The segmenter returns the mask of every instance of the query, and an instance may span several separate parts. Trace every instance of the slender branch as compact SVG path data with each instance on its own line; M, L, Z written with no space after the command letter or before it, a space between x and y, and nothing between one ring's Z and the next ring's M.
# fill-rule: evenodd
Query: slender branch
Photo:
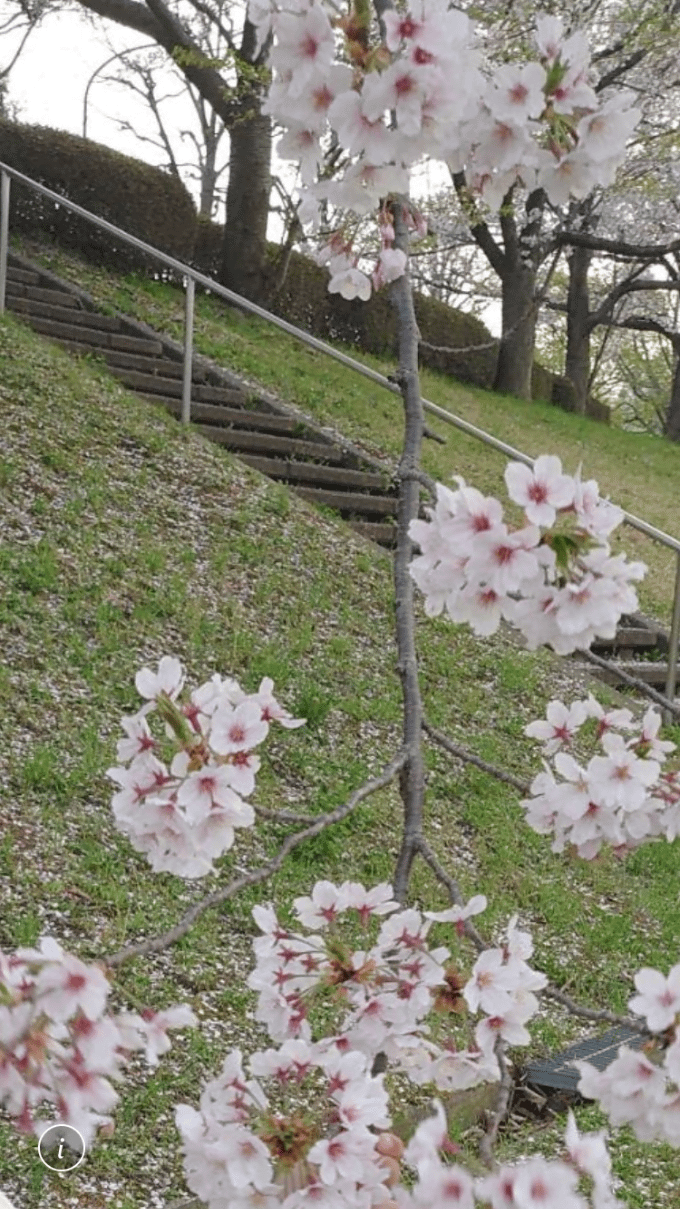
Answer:
M635 244L622 240L618 240L575 231L557 231L553 236L554 244L585 247L600 252L609 252L614 255L626 258L653 260L657 257L680 250L680 238L664 244Z
M397 668L401 679L403 699L403 744L409 755L399 779L404 813L402 841L394 878L395 898L402 903L405 899L411 868L422 827L425 779L421 732L422 710L415 641L414 587L409 568L413 547L408 532L411 521L418 517L420 502L419 481L410 472L418 471L423 437L423 411L418 370L418 345L419 337L410 278L407 272L392 284L391 301L397 313L399 348L399 381L404 407L405 425L403 451L399 466L399 485L397 545L394 558L395 617L398 658ZM396 246L408 256L409 238L402 204L396 201L392 206Z
M254 811L257 816L263 819L286 824L304 824L314 822L314 816L307 814L299 814L292 812L270 810L259 806L255 806Z
M443 884L448 891L452 902L461 907L465 906L466 901L460 890L457 882L444 868L440 863L422 834L418 839L417 845L418 851L425 861L430 867L439 881ZM464 934L469 938L480 953L489 947L469 919L463 921Z
M585 659L599 667L613 672L626 684L639 690L645 694L652 700L659 704L680 718L680 705L670 700L644 681L629 674L615 664L606 660L590 651L581 652Z
M494 238L486 222L470 197L464 172L452 173L452 181L464 213L469 222L471 235L491 266L498 275L502 276L506 269L507 261L505 254Z
M493 1111L489 1116L486 1129L479 1146L479 1152L482 1160L490 1169L494 1164L493 1149L497 1138L500 1126L507 1115L514 1084L509 1065L506 1058L505 1046L500 1035L495 1044L495 1053L501 1072L501 1078L497 1095L496 1105Z
M432 740L444 749L451 755L465 763L471 764L499 780L510 785L524 795L530 794L530 786L513 775L502 770L463 748L451 740L423 719L422 727Z
M567 1009L569 1013L587 1020L610 1023L627 1027L643 1036L649 1036L649 1030L643 1022L631 1017L622 1016L605 1009L598 1010L585 1007L575 1002L570 996L560 989L549 983L546 987L539 991L539 995L544 995L558 1002Z
M420 469L413 468L400 471L398 476L402 481L411 480L420 483L428 492L433 503L437 504L437 497L436 482L427 473ZM423 435L426 435L424 431Z
M230 899L246 887L258 884L266 880L280 868L288 854L306 840L312 838L333 824L342 820L365 798L389 784L406 764L408 757L407 749L403 746L381 773L367 781L351 794L347 802L319 817L314 823L303 830L287 837L275 857L265 865L232 880L227 886L208 895L189 908L177 925L164 933L126 947L103 959L104 964L110 968L119 966L128 959L167 948L187 933L193 924L205 911Z

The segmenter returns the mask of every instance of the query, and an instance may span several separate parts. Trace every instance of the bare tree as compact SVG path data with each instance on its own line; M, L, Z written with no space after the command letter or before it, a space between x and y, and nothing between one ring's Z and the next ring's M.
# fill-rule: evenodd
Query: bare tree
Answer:
M272 132L270 118L260 112L266 78L265 63L267 48L258 45L256 31L245 16L243 7L226 0L76 0L82 10L109 23L136 31L153 42L178 69L230 136L226 221L222 248L220 278L225 285L250 298L263 297L266 284L266 241L271 185ZM219 54L218 39L226 49L224 57Z
M219 153L227 132L224 123L193 86L187 83L178 69L167 62L167 56L153 43L145 43L138 47L115 51L92 73L85 90L83 105L83 137L87 136L87 126L92 87L95 81L125 90L141 102L142 112L152 119L151 133L144 133L139 122L126 118L117 120L117 128L134 136L144 147L146 151L159 158L159 165L179 179L197 182L199 189L199 213L209 218L214 217L220 200L224 200L224 190L219 191L219 181L228 168L228 159L219 160ZM186 126L175 128L176 118L168 112L168 103L184 100ZM103 70L113 64L115 68L103 75Z

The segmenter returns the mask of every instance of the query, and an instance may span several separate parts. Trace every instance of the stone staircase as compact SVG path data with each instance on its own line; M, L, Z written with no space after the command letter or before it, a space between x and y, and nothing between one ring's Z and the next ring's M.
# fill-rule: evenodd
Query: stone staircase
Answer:
M363 536L388 549L395 545L397 494L393 468L373 458L336 433L329 432L261 390L251 390L243 381L199 355L193 361L191 419L205 437L222 445L269 478L285 483L308 502L334 510ZM103 314L84 291L15 254L9 255L6 305L37 332L56 341L73 354L93 354L103 359L108 369L124 386L179 417L181 413L183 354L181 346L138 321L123 316ZM617 667L661 690L665 686L669 637L660 627L642 616L623 618L614 643L594 643L592 650L610 661L610 668L599 673L612 684L620 683Z
M193 363L191 419L203 436L226 447L244 461L269 477L287 484L306 501L336 511L362 535L387 548L394 546L397 491L393 471L340 437L312 424L263 392L252 392L237 378L197 355ZM38 332L75 354L96 355L104 360L108 369L125 387L180 417L181 411L183 356L181 346L131 318L101 313L86 292L13 253L9 257L5 305Z

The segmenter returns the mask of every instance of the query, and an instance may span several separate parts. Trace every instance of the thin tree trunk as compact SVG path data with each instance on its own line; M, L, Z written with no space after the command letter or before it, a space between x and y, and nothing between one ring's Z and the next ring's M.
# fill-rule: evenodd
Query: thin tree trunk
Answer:
M264 297L266 286L266 241L271 179L272 134L270 117L256 112L237 123L230 131L230 161L226 208L226 220L222 247L220 280L223 285L252 300L257 301Z
M422 830L425 777L422 744L422 709L415 642L414 607L414 585L408 571L413 547L408 534L409 523L419 515L420 487L417 479L423 436L423 417L418 368L418 349L419 337L410 278L406 273L392 285L390 298L397 313L399 357L398 377L404 406L405 426L403 451L399 467L398 537L394 561L395 609L399 675L401 679L404 708L404 745L408 752L407 761L400 775L400 787L404 812L402 844L397 863L394 882L395 897L401 902L405 900L411 868ZM408 254L408 235L402 206L397 203L393 207L396 245Z
M592 257L591 250L581 247L574 247L569 258L569 281L567 303L567 344L565 364L565 376L571 383L573 388L574 410L580 414L586 414L590 375L590 343L588 271Z
M680 442L680 336L673 343L675 358L675 365L670 398L664 424L664 435L669 439L675 442Z
M212 128L204 130L205 158L201 168L200 195L199 214L209 219L212 217L217 180L217 171L216 167L218 147L218 141L215 131L214 114Z
M511 267L506 268L502 276L502 333L494 384L494 390L524 399L532 399L532 373L535 347L536 307L534 299L536 276L536 269L513 256Z

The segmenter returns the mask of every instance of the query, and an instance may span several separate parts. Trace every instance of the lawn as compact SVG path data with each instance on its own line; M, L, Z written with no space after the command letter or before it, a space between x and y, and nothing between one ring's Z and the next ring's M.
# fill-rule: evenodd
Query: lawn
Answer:
M259 822L198 886L152 870L113 826L107 770L114 762L120 715L138 708L134 672L169 652L180 657L194 685L216 672L237 677L248 692L267 674L285 707L309 720L301 730L271 732L253 801L261 807L319 813L342 803L362 780L385 765L400 743L400 690L395 665L389 556L122 389L95 365L76 362L7 316L0 323L2 434L0 441L0 638L5 659L0 674L2 838L0 842L0 948L6 952L48 933L87 961L172 926L191 903L225 882L232 871L273 856L287 829L277 821ZM5 1116L0 1119L0 1186L25 1209L161 1209L185 1193L174 1105L197 1102L202 1081L217 1072L228 1049L263 1044L245 982L255 928L249 912L255 902L273 900L283 908L320 876L374 882L391 878L399 840L400 802L394 784L358 807L344 822L298 848L271 882L203 915L188 936L163 953L131 961L116 971L112 1007L191 1003L201 1027L181 1032L155 1072L135 1064L122 1084L113 1137L99 1141L77 1173L59 1177L40 1164L34 1140L18 1135ZM535 936L535 965L585 1003L624 1012L635 971L644 964L666 969L677 960L679 846L649 845L622 863L608 856L591 863L551 855L548 844L525 827L516 792L428 747L427 833L436 854L467 894L486 893L490 905L478 922L485 935L496 939L513 911ZM443 621L427 621L418 609L418 645L425 706L430 720L476 753L527 780L541 766L523 728L556 693L571 696L592 685L572 663L525 652L507 635L481 641ZM623 449L641 451L630 475L654 479L647 509L634 491L623 502L662 526L669 524L678 487L674 447L604 429L553 410L501 400L428 376L424 393L533 453L556 448L571 468L577 458L615 494ZM214 313L214 300L201 300L201 348L211 340L235 351L230 364L374 449L396 454L400 435L396 400L330 367L321 378L315 356L266 341L253 321ZM676 1155L668 1147L639 1145L623 1132L612 1149L630 1209L672 1209L680 1195ZM448 447L427 443L426 468L443 477L456 471L489 488L504 460L448 431ZM104 279L91 272L85 286L118 303L127 290L129 310L171 330L181 303L170 288ZM502 1157L555 1149L563 1119L509 1127L498 1150ZM543 1053L590 1030L546 1007L534 1026L532 1054ZM420 864L410 886L413 905L445 907L445 897ZM472 1156L479 1126L462 1111L453 1113L452 1131ZM648 607L662 616L661 568L650 576ZM587 1128L604 1123L594 1107L584 1107L577 1118ZM627 530L626 547L637 556L640 542ZM602 700L619 699L598 684Z

